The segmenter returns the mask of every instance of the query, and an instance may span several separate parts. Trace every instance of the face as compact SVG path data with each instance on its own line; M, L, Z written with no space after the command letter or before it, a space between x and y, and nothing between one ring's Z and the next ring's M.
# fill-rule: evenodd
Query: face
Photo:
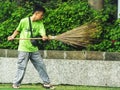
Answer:
M36 11L35 14L35 21L41 20L43 18L43 14L45 14L41 11Z

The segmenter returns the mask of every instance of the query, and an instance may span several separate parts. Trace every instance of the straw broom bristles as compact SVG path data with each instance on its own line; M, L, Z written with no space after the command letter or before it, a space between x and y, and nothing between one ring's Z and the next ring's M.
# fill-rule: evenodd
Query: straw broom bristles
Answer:
M64 43L69 44L73 46L81 46L85 47L90 44L91 44L94 39L96 34L98 31L96 27L97 26L96 23L90 23L86 24L71 30L59 35L55 36L49 36L49 39L52 39L64 42Z

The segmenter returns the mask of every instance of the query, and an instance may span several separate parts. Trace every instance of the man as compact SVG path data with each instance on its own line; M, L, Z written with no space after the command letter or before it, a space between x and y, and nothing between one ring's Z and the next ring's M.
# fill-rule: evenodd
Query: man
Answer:
M18 58L18 64L17 73L13 82L13 83L12 87L15 88L19 88L20 85L23 79L29 59L30 59L32 63L36 69L38 71L39 75L43 81L43 86L46 88L54 89L54 88L51 84L50 86L50 81L46 71L46 68L44 63L42 59L38 50L38 47L32 45L30 40L19 40L19 44L18 51L19 51ZM30 17L32 28L33 35L38 35L38 34L42 36L42 39L43 41L47 39L46 33L44 27L44 26L41 19L42 19L45 12L45 9L41 6L40 5L36 5L33 11L33 15ZM8 40L15 40L13 39L17 36L16 35L20 34L20 38L29 38L31 37L31 33L29 24L29 20L28 17L23 19L22 19L19 24L17 28L13 33L12 35L8 37Z

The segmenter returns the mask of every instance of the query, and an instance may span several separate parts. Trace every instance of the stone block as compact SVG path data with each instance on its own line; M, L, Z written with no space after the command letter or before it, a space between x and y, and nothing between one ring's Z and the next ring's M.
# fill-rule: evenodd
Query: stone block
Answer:
M6 49L0 49L0 57L6 57Z
M47 51L46 52L45 58L48 59L64 59L64 51L57 51L51 50L53 51L49 50ZM44 52L44 54L45 54L45 53Z
M16 50L7 50L7 57L18 57L18 51ZM44 53L41 49L39 52L40 52L42 58L43 56L44 58Z
M103 54L103 52L93 51L87 51L86 54L86 60L103 60L104 59Z
M18 57L18 51L16 50L7 50L7 57Z
M115 61L113 60L117 61L115 60L119 61L120 59L120 53L116 52L106 52L105 56L105 60L112 60Z
M83 51L66 51L66 59L81 60L85 60L86 58L85 52Z

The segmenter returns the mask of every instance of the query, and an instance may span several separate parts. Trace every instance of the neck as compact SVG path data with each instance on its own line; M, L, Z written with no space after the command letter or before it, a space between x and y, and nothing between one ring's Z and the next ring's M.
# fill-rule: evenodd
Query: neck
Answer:
M33 21L35 21L35 16L34 15L30 17L31 21L35 22Z

